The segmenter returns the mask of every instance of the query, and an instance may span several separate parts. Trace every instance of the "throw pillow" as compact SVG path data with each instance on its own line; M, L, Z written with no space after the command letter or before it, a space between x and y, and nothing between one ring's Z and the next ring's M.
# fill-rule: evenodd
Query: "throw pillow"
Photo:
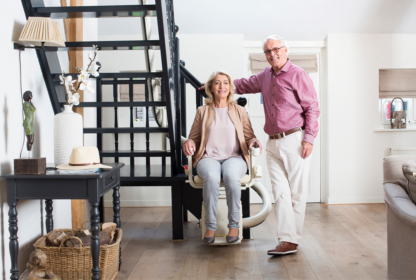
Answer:
M402 167L403 173L407 179L407 185L405 189L411 200L416 204L416 179L413 174L416 173L416 162L409 160L411 161L406 161L404 162Z

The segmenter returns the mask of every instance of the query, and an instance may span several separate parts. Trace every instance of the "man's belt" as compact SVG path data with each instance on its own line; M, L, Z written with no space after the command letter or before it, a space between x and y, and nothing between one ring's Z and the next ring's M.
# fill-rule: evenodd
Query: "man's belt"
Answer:
M273 135L269 135L269 139L280 139L285 137L293 133L304 130L306 128L302 127L297 127L299 128L294 128L289 130L285 132L279 133Z

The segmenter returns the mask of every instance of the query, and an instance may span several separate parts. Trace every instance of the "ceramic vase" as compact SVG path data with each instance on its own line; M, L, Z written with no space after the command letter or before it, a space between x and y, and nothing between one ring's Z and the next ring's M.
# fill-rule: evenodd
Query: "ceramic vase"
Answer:
M83 123L81 115L72 111L72 105L64 105L64 111L55 115L54 120L54 157L55 165L68 164L70 155L74 146L79 145L83 145Z

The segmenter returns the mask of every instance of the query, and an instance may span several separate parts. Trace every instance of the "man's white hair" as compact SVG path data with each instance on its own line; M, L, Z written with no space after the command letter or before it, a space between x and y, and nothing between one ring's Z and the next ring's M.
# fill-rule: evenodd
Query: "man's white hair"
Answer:
M264 38L263 45L263 49L264 51L265 44L270 40L272 40L279 41L282 47L285 46L289 54L289 48L285 40L281 37L277 35L271 35L269 36L265 39Z

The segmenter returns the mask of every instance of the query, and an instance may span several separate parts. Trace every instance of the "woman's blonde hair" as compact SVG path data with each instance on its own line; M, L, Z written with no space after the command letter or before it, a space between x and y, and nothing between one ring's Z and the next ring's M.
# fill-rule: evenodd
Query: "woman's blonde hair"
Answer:
M214 104L215 100L215 95L211 92L211 88L217 75L224 75L228 78L230 86L230 90L229 94L227 98L228 104L233 104L237 102L234 99L234 92L235 90L233 82L230 75L224 71L214 71L216 72L212 73L205 85L205 91L208 96L209 97L205 99L205 104L210 105L210 104Z

